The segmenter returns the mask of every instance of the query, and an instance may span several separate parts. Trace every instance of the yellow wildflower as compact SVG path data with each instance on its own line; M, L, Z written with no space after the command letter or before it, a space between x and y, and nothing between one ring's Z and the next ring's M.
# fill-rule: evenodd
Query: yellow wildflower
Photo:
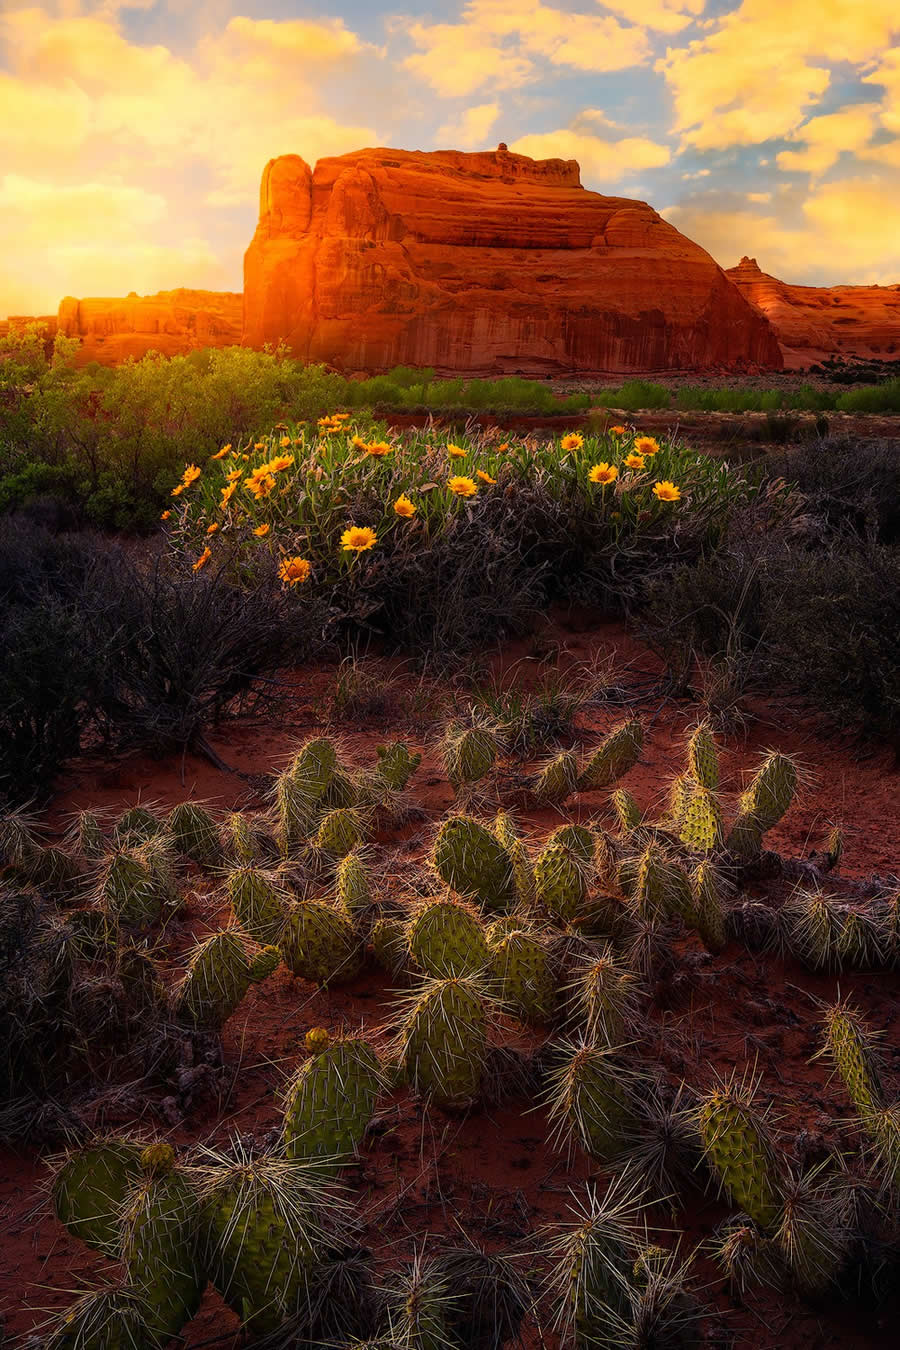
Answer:
M160 519L163 521L167 520L171 514L171 510L166 510L161 514Z
M375 531L368 527L351 526L342 533L340 541L343 550L360 553L373 547L377 541L377 537Z
M258 451L266 448L265 443L266 442L260 441L255 443L253 448Z
M351 418L352 414L348 412L341 412L333 414L333 420L338 421L345 421Z
M280 423L275 424L275 430L288 430L288 425L282 422L278 422Z
M184 487L188 487L201 476L201 469L194 464L190 464L185 469L182 480Z
M674 502L679 500L681 496L680 490L672 481L664 480L656 483L653 488L654 495L661 501L670 502Z
M232 449L231 444L229 443L221 448L219 452L210 456L210 459L216 461L223 459L227 453Z
M291 444L291 438L288 436L283 436L280 441L280 446L284 449L288 448Z
M627 428L624 426L614 426L609 429L611 434L619 436L627 434Z
M658 443L654 438L645 436L636 438L633 449L637 452L646 456L650 456L657 453L660 448Z
M210 559L211 555L211 549L207 546L193 565L192 570L196 572L202 569Z
M243 471L239 469L234 469L226 474L227 481L230 483L236 482L242 475Z
M476 477L484 483L492 485L496 484L497 480L484 471L480 469L476 471Z
M236 489L236 482L233 481L227 486L221 489L221 510L228 504Z
M623 462L624 466L633 469L643 469L646 463L644 455L632 452L624 458Z
M560 443L562 449L567 451L583 448L584 443L584 439L582 435L578 433L570 433L563 437Z
M220 524L217 522L212 522L207 528L206 533L208 536L216 533L220 528Z
M618 470L616 466L605 462L601 462L591 468L588 475L590 482L604 485L614 481L618 474Z
M182 494L185 487L184 483L180 483L172 490L171 495L174 497Z
M417 507L409 498L406 494L401 494L396 500L393 505L393 509L399 517L409 519L417 512Z
M465 498L470 498L477 494L478 489L476 484L471 478L463 476L454 476L449 479L447 486L454 494Z
M267 522L252 530L254 535L261 538L266 536L270 530L270 526Z
M266 471L270 473L278 473L294 465L294 460L293 456L288 456L279 456L271 460L265 467Z
M351 439L351 443L355 448L363 450L367 449L368 444L364 437L360 436L359 434L355 434Z
M503 453L507 451L509 447L509 442L505 442L497 446L497 453Z
M308 579L311 572L311 565L309 561L298 556L283 559L279 568L279 576L282 581L293 586Z
M467 452L466 450L450 442L447 447L448 455L452 458L461 458L466 456Z
M368 443L365 448L368 455L374 457L381 457L390 453L393 447L386 441Z

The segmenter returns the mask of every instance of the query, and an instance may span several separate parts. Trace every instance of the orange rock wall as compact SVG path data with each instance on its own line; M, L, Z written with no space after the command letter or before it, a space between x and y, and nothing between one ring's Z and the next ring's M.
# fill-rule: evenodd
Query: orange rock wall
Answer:
M187 289L177 289L150 296L131 294L125 298L63 298L58 311L58 330L67 336L81 338L81 345L76 358L78 365L94 361L111 366L130 357L140 358L151 350L170 356L205 347L221 347L241 344L243 299L240 293L220 293Z
M865 358L900 359L900 285L883 286L841 286L826 288L791 285L761 271L755 259L743 257L738 266L728 269L726 273L749 301L769 320L781 345L787 368L802 368L831 355Z
M500 148L495 153L417 152L372 149L318 161L314 171L296 154L269 161L262 178L259 224L244 259L244 344L254 347L284 339L299 358L329 363L345 370L381 371L398 364L434 367L441 372L550 374L577 371L637 372L672 369L781 367L781 351L768 323L731 283L711 257L642 202L596 194L581 187L576 161L535 161Z

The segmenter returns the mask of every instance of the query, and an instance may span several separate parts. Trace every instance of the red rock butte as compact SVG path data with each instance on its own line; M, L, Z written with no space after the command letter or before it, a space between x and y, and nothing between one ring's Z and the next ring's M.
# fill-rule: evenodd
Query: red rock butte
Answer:
M221 293L181 288L143 297L133 293L122 299L65 297L60 304L57 319L57 331L65 336L81 338L78 363L96 362L114 364L130 357L140 358L152 350L168 356L206 347L219 347L240 344L242 328L242 297L240 293Z
M768 321L745 299L712 258L645 203L584 190L576 160L533 160L500 146L496 152L411 152L379 148L319 160L314 170L297 154L272 159L262 175L259 225L245 256L243 343L253 347L284 341L297 357L351 371L383 371L399 364L433 367L442 373L550 375L577 371L622 373L664 370L782 368L782 354Z
M744 256L736 267L727 269L726 274L757 309L767 317L777 336L788 368L804 368L830 355L900 360L900 285L814 287L788 284L760 270L755 258Z

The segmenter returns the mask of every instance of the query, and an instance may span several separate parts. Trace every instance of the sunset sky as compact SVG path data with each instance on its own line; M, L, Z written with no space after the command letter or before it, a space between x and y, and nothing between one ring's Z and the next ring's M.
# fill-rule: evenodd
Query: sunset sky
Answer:
M729 267L746 252L783 279L811 284L900 282L900 4L895 0L397 0L385 6L378 0L50 0L34 5L0 0L0 313L53 313L62 295L119 295L185 286L241 290L242 254L255 226L260 174L269 157L295 151L308 161L374 144L416 149L488 149L502 141L531 156L578 158L587 188L644 199Z

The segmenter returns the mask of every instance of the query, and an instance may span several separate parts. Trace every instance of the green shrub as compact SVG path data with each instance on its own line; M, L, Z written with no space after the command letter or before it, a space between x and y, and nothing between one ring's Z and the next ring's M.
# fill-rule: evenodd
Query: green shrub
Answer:
M838 410L851 413L888 414L900 412L900 376L874 386L848 390L837 398L836 403Z
M669 408L671 401L671 393L667 387L642 380L632 380L624 383L620 388L605 390L594 396L594 403L600 406L613 407L631 411L642 409L661 408Z

